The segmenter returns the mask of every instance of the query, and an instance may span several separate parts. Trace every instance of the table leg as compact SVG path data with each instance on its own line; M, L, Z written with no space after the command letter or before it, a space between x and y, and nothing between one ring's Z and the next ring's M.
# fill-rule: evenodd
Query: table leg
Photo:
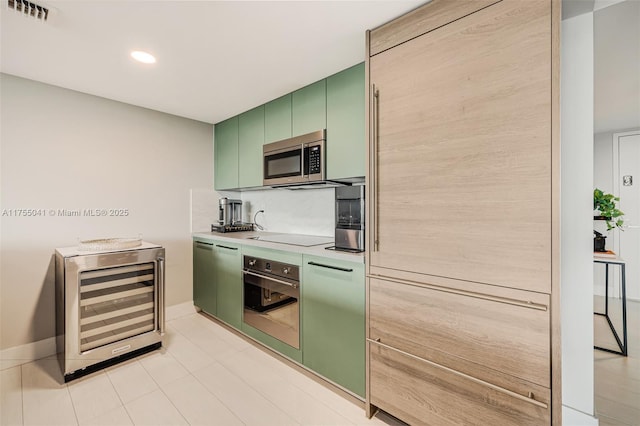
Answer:
M621 275L622 307L623 339L621 340L611 319L608 312L608 308L609 270L609 263L601 262L605 264L605 313L594 312L595 315L604 316L615 339L620 349L619 351L614 350L597 346L593 346L597 349L625 356L627 356L627 345L628 341L626 317L626 268L624 263L619 263Z
M623 345L621 348L623 356L627 356L627 329L626 306L626 277L625 264L621 264L622 284L622 297L621 301L622 305L622 311L623 333Z
M609 278L609 263L605 264L605 316L609 317L608 316L608 298Z

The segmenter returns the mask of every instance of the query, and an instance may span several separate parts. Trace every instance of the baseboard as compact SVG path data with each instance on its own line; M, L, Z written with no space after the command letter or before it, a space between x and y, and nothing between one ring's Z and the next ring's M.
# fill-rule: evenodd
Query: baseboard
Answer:
M2 370L33 361L39 359L48 357L56 354L56 337L52 337L46 339L6 349L0 351L0 370Z
M599 426L599 420L592 416L564 405L562 407L562 422L563 426Z
M166 307L165 316L165 321L169 321L188 315L192 314L197 312L197 310L194 306L193 301L188 301L190 302L186 302Z
M26 344L5 349L0 351L0 370L6 369L40 359L52 356L56 354L56 338L53 337ZM166 321L172 320L198 312L191 301L166 307L165 316Z

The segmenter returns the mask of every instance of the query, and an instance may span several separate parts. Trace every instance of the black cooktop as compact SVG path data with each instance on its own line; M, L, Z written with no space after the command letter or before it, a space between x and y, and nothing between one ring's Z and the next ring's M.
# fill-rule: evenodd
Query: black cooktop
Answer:
M226 233L227 232L233 232L254 231L253 223L239 223L231 225L223 225L211 224L211 231L214 232Z

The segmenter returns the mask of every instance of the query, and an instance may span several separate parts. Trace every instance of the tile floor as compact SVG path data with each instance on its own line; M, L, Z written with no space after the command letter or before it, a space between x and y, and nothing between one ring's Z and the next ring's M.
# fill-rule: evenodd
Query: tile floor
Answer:
M370 420L365 417L364 410L256 347L200 314L191 314L168 322L165 346L161 349L63 385L58 361L51 357L0 371L1 398L0 403L0 424L4 426L15 425L224 425L399 425L394 419L381 415Z
M628 300L627 305L628 347L628 357L594 349L594 385L595 411L601 426L640 426L640 302ZM594 342L600 346L617 350L618 346L609 327L605 321L604 317L594 315ZM621 305L619 299L610 299L610 310L611 318L619 333L622 337ZM594 296L594 306L600 312L604 312L604 303L602 297Z

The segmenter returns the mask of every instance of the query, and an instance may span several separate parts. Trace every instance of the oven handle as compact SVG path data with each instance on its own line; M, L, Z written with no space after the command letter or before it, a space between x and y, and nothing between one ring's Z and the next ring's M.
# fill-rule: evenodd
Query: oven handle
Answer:
M294 288L298 288L300 284L292 283L288 282L270 277L265 275L259 274L249 271L244 270L241 272L245 275L249 275L265 279L272 281L289 286Z

